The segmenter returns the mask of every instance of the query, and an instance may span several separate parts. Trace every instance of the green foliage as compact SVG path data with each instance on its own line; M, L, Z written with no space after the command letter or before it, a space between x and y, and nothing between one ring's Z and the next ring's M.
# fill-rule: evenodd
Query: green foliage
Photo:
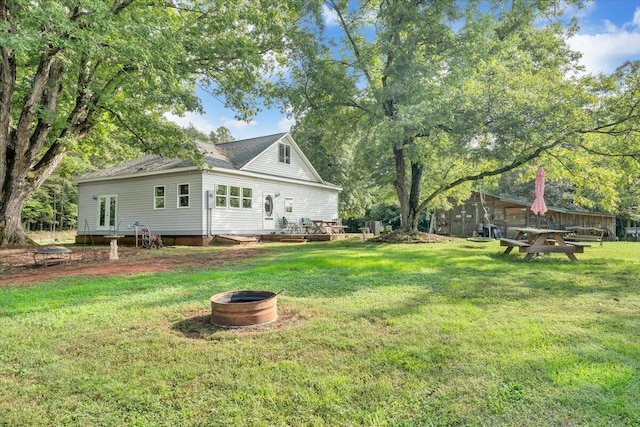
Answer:
M2 83L0 92L0 179L0 245L25 238L18 219L4 211L19 212L29 194L37 189L70 151L89 160L105 156L92 164L98 167L140 152L151 152L173 157L200 159L201 155L182 129L165 118L166 113L180 114L202 109L194 90L197 84L238 112L239 117L246 118L255 113L259 101L269 96L272 88L269 78L284 61L283 52L286 46L285 29L298 17L299 2L275 2L234 0L219 2L198 1L172 2L157 0L142 2L125 0L115 2L62 0L0 3L0 71ZM221 128L220 138L230 138Z
M235 137L231 133L229 129L223 126L221 126L216 129L215 133L213 132L210 133L209 138L210 142L216 144L234 141Z
M617 203L615 183L620 174L595 160L587 149L590 141L601 134L619 143L637 127L635 72L632 66L618 72L617 80L570 77L578 71L577 54L569 50L565 41L576 29L574 21L563 27L560 19L565 7L582 2L547 1L543 2L460 2L361 2L355 7L332 1L325 4L337 17L341 36L331 40L322 25L304 27L313 34L313 43L302 37L296 52L297 66L292 70L293 88L284 90L300 125L313 143L340 153L347 147L353 155L345 157L341 179L347 178L359 160L370 175L348 191L347 200L355 198L371 183L395 190L405 228L415 227L420 213L429 208L446 207L447 197L465 198L475 181L529 165L541 157L555 161L555 179L569 179L575 186L574 202L583 206L613 208ZM561 161L565 154L592 166L594 179Z
M576 263L559 254L541 257L524 264L518 254L503 256L497 242L479 245L462 240L444 244L400 245L372 245L354 239L342 242L261 246L254 257L229 264L217 262L206 269L190 267L161 273L103 277L79 276L32 284L3 285L0 291L0 373L3 398L0 402L0 424L28 426L69 425L232 425L236 426L449 425L637 425L640 421L639 389L640 351L638 340L640 297L636 284L640 279L640 244L608 241L603 247L588 248ZM273 325L246 330L220 330L211 326L209 298L219 292L246 288L248 282L255 289L287 290L278 296L279 318ZM171 257L205 257L219 259L222 252L238 250L219 248L172 248ZM144 256L167 255L159 251Z

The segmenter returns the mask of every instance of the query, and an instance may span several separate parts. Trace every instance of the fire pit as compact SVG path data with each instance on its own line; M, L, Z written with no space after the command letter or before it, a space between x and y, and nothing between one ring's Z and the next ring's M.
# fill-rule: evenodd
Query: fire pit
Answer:
M211 297L211 320L214 325L218 326L231 328L266 324L277 320L277 296L281 291L277 293L268 291L252 290L238 290L216 294Z

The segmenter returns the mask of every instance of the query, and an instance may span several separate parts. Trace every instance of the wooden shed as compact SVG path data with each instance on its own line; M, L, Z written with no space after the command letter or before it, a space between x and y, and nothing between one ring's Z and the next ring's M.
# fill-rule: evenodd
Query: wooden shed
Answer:
M473 192L471 196L466 202L447 211L436 211L433 218L435 222L434 226L436 233L446 235L461 237L467 237L472 236L474 232L481 233L483 228L483 223L486 224L485 215L485 208L491 223L501 232L503 236L511 238L515 236L514 228L531 227L537 227L553 229L564 229L571 226L592 227L603 229L609 238L615 238L616 219L614 214L607 213L565 209L548 206L548 211L538 219L530 209L532 202L520 201L483 193Z

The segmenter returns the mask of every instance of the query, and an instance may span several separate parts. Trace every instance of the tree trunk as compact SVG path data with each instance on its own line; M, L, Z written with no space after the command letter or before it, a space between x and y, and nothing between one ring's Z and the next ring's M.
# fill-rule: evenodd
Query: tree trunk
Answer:
M407 190L406 173L406 167L404 153L403 149L394 147L393 151L395 160L396 176L394 181L394 185L398 198L400 206L401 228L406 231L408 230L409 208L409 195Z
M420 217L421 211L419 207L420 203L421 189L423 170L423 166L417 163L411 162L411 174L410 178L411 182L411 187L409 199L409 215L407 219L407 222L410 226L407 231L412 232L416 232L418 229L418 225Z
M4 203L0 204L0 247L14 244L23 245L31 241L27 236L22 226L21 219L21 213L25 202L30 192L23 189L22 191L17 190L13 191L5 198Z
M53 172L63 159L66 149L59 144L55 144L38 163L33 169L27 159L23 158L11 164L8 175L5 179L5 187L0 199L0 247L12 244L22 245L34 242L27 237L21 222L21 213L28 196L44 182Z
M413 139L408 139L401 148L394 148L394 152L396 171L396 177L394 184L400 205L401 223L402 230L409 233L417 231L421 212L420 205L421 186L423 171L423 167L417 163L411 162L410 175L407 177L408 169L406 165L405 152L404 148L413 144Z

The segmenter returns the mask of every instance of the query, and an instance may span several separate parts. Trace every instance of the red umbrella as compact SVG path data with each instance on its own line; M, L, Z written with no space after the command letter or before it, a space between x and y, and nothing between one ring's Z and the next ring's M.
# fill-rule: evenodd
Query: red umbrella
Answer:
M532 212L537 215L544 215L547 211L547 207L544 198L545 172L543 167L539 167L535 179L535 198L533 203L531 207Z

